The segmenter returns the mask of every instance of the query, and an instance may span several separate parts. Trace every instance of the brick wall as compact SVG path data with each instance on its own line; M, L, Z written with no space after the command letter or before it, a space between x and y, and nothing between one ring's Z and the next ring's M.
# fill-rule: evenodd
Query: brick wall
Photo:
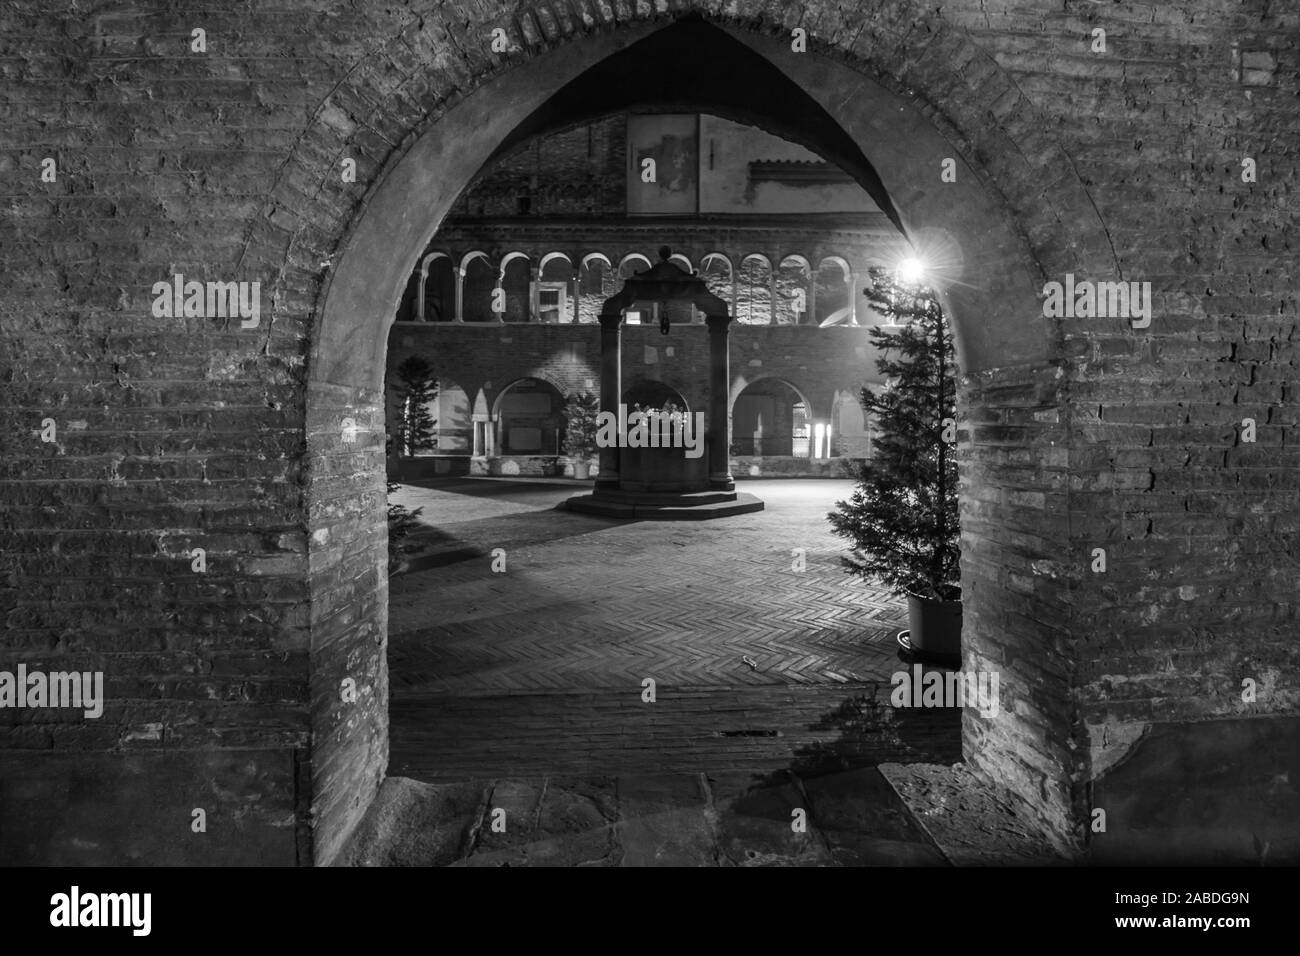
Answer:
M1293 563L1298 482L1292 466L1290 386L1296 319L1295 264L1282 235L1295 213L1300 120L1295 112L1300 11L1250 3L1118 4L1110 14L1080 3L1054 13L1008 8L952 14L1044 115L1088 189L1124 279L1152 282L1155 302L1150 329L1129 331L1112 320L1076 319L1061 322L1066 402L1061 417L1070 451L1068 474L1051 465L1053 447L1036 465L1050 474L1044 522L1068 521L1070 548L1063 567L1036 571L1032 583L1068 609L1069 631L1038 623L1046 670L1070 673L1081 723L1071 744L1087 755L1087 779L1120 760L1149 723L1295 713L1300 697ZM1259 422L1257 443L1241 444L1241 421L1248 416ZM1026 410L997 424L1041 429ZM1107 54L1090 52L1092 29L1106 29ZM1244 677L1265 689L1252 704L1242 701ZM1258 164L1257 182L1242 182L1244 157ZM1106 550L1106 572L1092 572L1096 547ZM1241 69L1245 60L1273 69Z
M453 215L491 218L526 214L536 216L569 216L578 215L623 216L626 212L626 115L619 115L542 136L510 151L470 186L454 206Z
M849 24L831 3L767 12L756 3L627 4L267 5L189 9L143 2L92 11L69 4L0 4L7 129L0 162L6 192L0 362L3 469L0 499L0 666L102 667L110 698L98 722L55 711L0 713L0 814L24 824L0 849L5 860L325 863L367 803L384 764L382 516L379 380L387 329L417 254L492 147L552 90L674 10L696 9L795 78L864 148L912 229L955 239L973 281L950 290L965 365L963 463L969 659L1011 668L1015 708L994 728L967 722L968 755L1077 837L1089 779L1149 722L1294 714L1298 705L1293 583L1298 487L1290 440L1296 297L1288 226L1296 220L1298 12L1264 0L1190 0L1184 3L867 2ZM1152 281L1156 315L1146 331L1099 318L1044 323L1033 291L1065 274ZM188 278L263 281L262 324L152 317L150 285L179 272ZM346 671L362 689L355 704L335 703L334 683ZM331 449L345 416L363 423L355 447ZM802 61L787 51L790 27L807 25L810 51ZM506 29L516 49L494 56L485 42L492 26ZM939 183L939 162L956 156L958 183ZM207 572L190 571L189 547L208 549ZM1106 574L1087 570L1094 546L1108 550ZM1258 442L1240 443L1241 418L1258 421ZM208 833L190 831L192 808L208 809ZM1107 53L1090 53L1091 30L1107 30ZM190 51L193 28L206 29L207 53ZM1242 678L1257 680L1257 700L1241 701ZM1257 182L1242 182L1242 158L1256 161ZM39 440L45 417L56 421L57 441ZM41 181L43 159L55 159L58 179ZM356 182L340 177L342 160L356 160Z

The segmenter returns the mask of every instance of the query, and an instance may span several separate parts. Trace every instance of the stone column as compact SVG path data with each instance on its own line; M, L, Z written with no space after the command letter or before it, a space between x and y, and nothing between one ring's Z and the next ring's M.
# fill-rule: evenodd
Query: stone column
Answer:
M575 269L571 280L572 320L572 324L579 324L580 320L580 271Z
M527 322L541 322L540 309L540 291L541 271L538 266L534 265L530 269L530 276Z
M619 421L619 406L621 399L621 328L624 317L620 314L601 314L599 318L601 329L601 366L600 411L614 415L614 420ZM602 447L598 449L599 471L595 484L595 492L618 490L620 481L619 470L619 447Z
M456 266L455 271L456 280L455 293L455 322L464 322L463 313L464 285L466 274L466 269Z
M848 284L848 296L849 312L847 323L851 325L857 325L857 276L856 271L850 267L846 280Z
M778 291L778 276L779 266L774 262L770 269L769 286L769 324L774 326L778 324L778 303L777 299Z
M808 294L806 298L805 311L804 315L800 317L801 324L816 324L816 301L817 271L813 269L810 264L810 271L808 287Z
M424 257L421 261L417 292L416 311L416 320L420 322L426 322L425 306L426 290L429 266L432 260L432 255Z
M728 327L732 317L725 315L711 315L706 318L710 343L708 428L709 482L712 490L735 491L735 485L729 469L729 442L728 409L729 385Z
M504 288L505 272L505 265L504 263L499 267L498 274L498 280L491 294L492 298L488 304L491 310L492 300L496 298L497 290L501 290L501 297L503 305L505 304ZM499 324L504 324L504 310L500 312L492 311L495 316L495 321Z

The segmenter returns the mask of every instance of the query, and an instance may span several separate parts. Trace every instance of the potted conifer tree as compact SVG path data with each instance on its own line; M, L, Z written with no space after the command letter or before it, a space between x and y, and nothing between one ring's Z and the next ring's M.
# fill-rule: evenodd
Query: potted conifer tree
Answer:
M591 458L597 452L597 444L599 403L597 398L589 392L573 393L565 404L565 434L563 446L564 453L573 459L574 477L581 480L589 479Z
M882 389L862 388L861 403L874 427L871 456L858 464L854 494L829 514L834 533L853 542L860 556L850 571L882 582L907 596L909 625L908 646L919 658L950 666L960 666L961 613L959 556L958 477L955 455L955 385L953 340L939 304L929 292L882 271L875 271L867 294L873 309L889 319L889 326L870 328L871 342L880 352L876 367L888 384Z

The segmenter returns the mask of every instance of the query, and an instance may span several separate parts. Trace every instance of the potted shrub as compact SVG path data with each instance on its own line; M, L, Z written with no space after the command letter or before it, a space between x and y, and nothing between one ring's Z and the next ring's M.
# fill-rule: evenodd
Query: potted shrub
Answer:
M953 341L939 304L929 292L877 270L866 293L874 309L889 318L890 326L870 328L871 342L880 352L876 367L888 385L877 389L863 387L860 400L873 426L872 456L858 464L854 494L828 516L836 533L854 543L860 557L851 572L882 581L908 597L909 647L919 658L950 666L960 666L960 633L961 623L957 470L955 455L955 387Z
M563 445L564 453L573 459L574 477L581 480L589 479L591 458L597 453L597 443L599 403L597 398L589 392L571 394L565 405L565 433Z

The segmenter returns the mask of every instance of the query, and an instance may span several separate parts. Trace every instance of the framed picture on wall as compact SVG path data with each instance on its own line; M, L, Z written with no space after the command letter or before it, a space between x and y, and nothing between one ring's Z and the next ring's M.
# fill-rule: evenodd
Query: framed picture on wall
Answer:
M698 209L699 158L698 143L698 117L692 114L629 115L627 136L628 150L628 184L627 207L628 215L694 215Z

